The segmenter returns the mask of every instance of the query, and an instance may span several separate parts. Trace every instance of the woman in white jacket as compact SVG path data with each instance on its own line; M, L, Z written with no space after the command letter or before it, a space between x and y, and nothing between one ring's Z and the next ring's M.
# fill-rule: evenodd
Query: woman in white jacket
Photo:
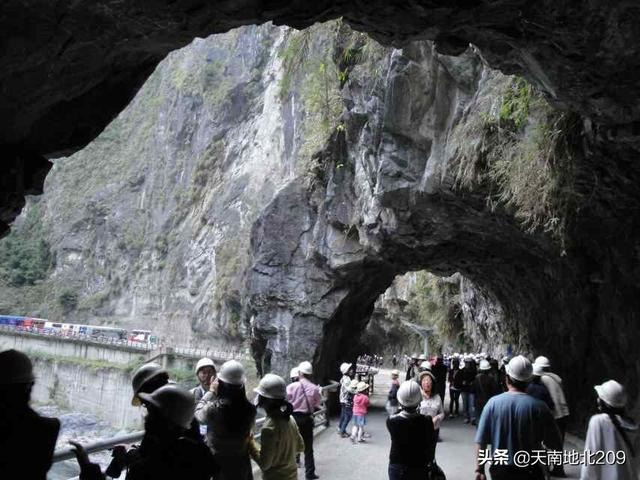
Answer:
M595 387L598 397L598 407L599 413L590 418L585 444L585 451L590 452L592 458L586 459L581 472L581 480L637 480L638 474L633 444L638 428L636 424L625 415L625 408L627 401L627 396L623 386L614 380L610 380Z

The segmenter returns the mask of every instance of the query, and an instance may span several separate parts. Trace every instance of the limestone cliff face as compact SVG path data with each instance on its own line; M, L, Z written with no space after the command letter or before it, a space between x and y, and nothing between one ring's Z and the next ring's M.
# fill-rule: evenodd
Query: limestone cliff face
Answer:
M126 110L87 148L71 157L57 159L47 180L44 197L35 200L55 266L42 284L20 289L4 288L1 303L4 311L83 322L103 323L136 328L149 327L172 343L241 342L247 336L240 318L240 279L248 257L249 229L260 211L278 191L304 169L313 145L308 136L313 122L316 141L324 142L313 106L296 82L306 79L307 71L294 79L286 78L285 62L291 62L288 44L301 34L290 29L266 25L243 28L230 33L196 40L188 47L168 55ZM310 67L316 68L332 52L327 37L334 27L328 26L306 39L306 53L317 61Z
M510 344L515 351L552 356L556 369L564 376L573 407L585 414L593 404L590 386L609 377L623 379L635 399L638 365L630 337L637 338L639 325L635 320L639 264L636 252L637 215L632 212L639 195L633 145L622 146L583 117L555 112L527 83L486 68L481 53L469 49L459 57L440 56L428 42L416 42L403 49L382 51L373 76L365 55L355 55L345 71L342 93L345 109L330 141L317 157L319 167L314 178L288 184L263 211L252 229L252 267L247 276L248 302L246 313L252 327L254 352L261 368L283 372L299 359L313 357L320 375L333 376L336 364L359 348L354 340L363 332L377 299L400 273L425 269L441 276L461 273L462 318L475 348L499 354ZM594 368L581 367L586 358Z

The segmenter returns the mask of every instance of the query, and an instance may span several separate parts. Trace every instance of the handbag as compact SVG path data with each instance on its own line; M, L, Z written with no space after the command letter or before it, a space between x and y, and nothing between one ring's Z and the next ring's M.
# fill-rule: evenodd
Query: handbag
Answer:
M437 464L434 459L434 461L429 465L428 469L427 480L446 480L446 476L443 471Z

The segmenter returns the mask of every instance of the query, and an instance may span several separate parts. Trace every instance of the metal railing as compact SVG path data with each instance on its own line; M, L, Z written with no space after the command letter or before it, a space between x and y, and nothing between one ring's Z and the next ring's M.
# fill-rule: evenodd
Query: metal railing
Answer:
M238 360L251 360L251 356L246 351L239 349L233 349L227 350L216 348L208 348L186 347L177 346L175 347L171 347L173 353L193 358L199 358L206 357L214 359L227 360L235 359Z

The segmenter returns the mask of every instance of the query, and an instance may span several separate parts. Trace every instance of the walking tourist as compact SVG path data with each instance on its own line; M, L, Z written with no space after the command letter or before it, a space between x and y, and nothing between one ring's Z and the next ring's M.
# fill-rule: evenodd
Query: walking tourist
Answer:
M486 360L481 360L479 367L479 371L474 381L474 393L476 418L480 418L483 409L489 399L498 394L502 393L495 379L491 373L491 364Z
M418 409L423 397L420 386L413 380L402 382L399 388L397 397L400 407L400 412L387 418L386 425L391 437L388 472L389 480L425 480L428 469L434 460L435 444L435 435L431 417L419 414Z
M42 417L31 408L29 404L35 379L32 363L28 356L21 352L13 349L0 352L0 478L15 478L39 480L45 480L52 463L52 458L60 427L59 419Z
M461 369L461 393L463 401L463 412L465 416L465 420L464 423L476 424L475 405L475 396L474 383L477 372L475 361L470 355L464 357L464 368Z
M444 404L445 398L446 384L447 372L447 368L444 363L442 355L438 355L434 364L431 369L435 379L434 391L439 395Z
M351 383L354 376L355 372L351 363L344 363L340 366L340 370L343 375L340 381L340 386L339 399L341 406L341 414L338 429L338 434L344 438L350 436L347 432L347 428L351 420L353 413L353 397L356 393L355 389L351 387Z
M599 412L591 417L586 434L585 451L597 456L601 451L610 456L609 452L615 452L615 462L605 457L603 462L583 462L580 480L638 480L637 462L635 461L636 453L634 446L638 431L638 426L626 415L625 410L628 400L626 392L623 386L614 380L610 380L594 387L597 394L597 407Z
M311 363L307 361L303 361L298 367L299 373L299 380L287 386L287 395L288 401L293 405L293 417L297 425L304 442L305 472L306 479L314 479L319 478L315 471L315 464L313 448L313 431L314 423L312 414L321 407L322 398L319 387L310 381L313 371Z
M368 394L369 386L366 382L358 382L356 389L357 392L353 400L353 419L354 425L352 428L351 439L353 443L360 442L364 442L364 430L366 423L366 417L369 405L369 398Z
M477 444L476 480L486 480L484 460L495 457L497 450L506 451L505 463L494 461L490 469L492 480L543 480L544 476L540 463L531 462L529 465L519 466L514 461L514 453L524 450L533 459L533 450L562 450L560 435L551 412L544 403L524 393L533 376L531 362L523 356L515 356L506 367L508 391L491 398L485 406L477 430L475 440ZM490 453L486 450L488 445L491 445Z
M186 434L193 421L194 407L193 397L190 392L174 384L170 384L161 387L150 393L139 393L140 400L149 411L145 419L145 434L135 459L129 464L126 479L131 480L162 479L172 479L207 480L218 474L218 468L210 451L200 438L194 439ZM106 478L99 465L91 463L87 454L81 445L75 442L70 442L73 446L81 469L80 480L102 480Z
M531 382L528 386L526 393L544 402L549 408L553 413L554 409L554 404L552 399L545 385L541 382L541 377L543 373L542 367L540 365L533 363L533 378Z
M284 379L274 374L266 374L261 380L258 386L254 391L258 394L257 405L265 410L266 416L261 432L260 446L252 439L250 446L250 454L259 466L262 472L262 480L298 480L297 472L296 455L304 450L304 442L292 417L293 408L291 404L286 401L286 385Z
M547 389L552 399L554 406L553 415L561 435L563 444L569 415L569 410L562 385L562 379L557 375L550 371L551 364L548 358L543 356L538 356L534 363L542 368L541 381ZM566 477L562 463L551 470L551 475L558 477Z
M245 389L246 376L243 366L235 360L230 360L223 364L216 379L211 382L209 390L197 404L195 414L197 421L207 426L207 444L213 453L214 459L221 469L216 480L249 480L253 479L248 447L251 432L256 416L256 407L247 400Z
M400 386L399 377L399 370L392 370L391 375L391 383L389 391L387 397L386 408L388 415L392 415L398 412L398 408L397 392Z
M449 418L456 418L459 414L459 402L462 385L462 374L459 367L460 365L459 357L454 356L454 357L451 361L451 365L448 376L450 400L449 407Z

